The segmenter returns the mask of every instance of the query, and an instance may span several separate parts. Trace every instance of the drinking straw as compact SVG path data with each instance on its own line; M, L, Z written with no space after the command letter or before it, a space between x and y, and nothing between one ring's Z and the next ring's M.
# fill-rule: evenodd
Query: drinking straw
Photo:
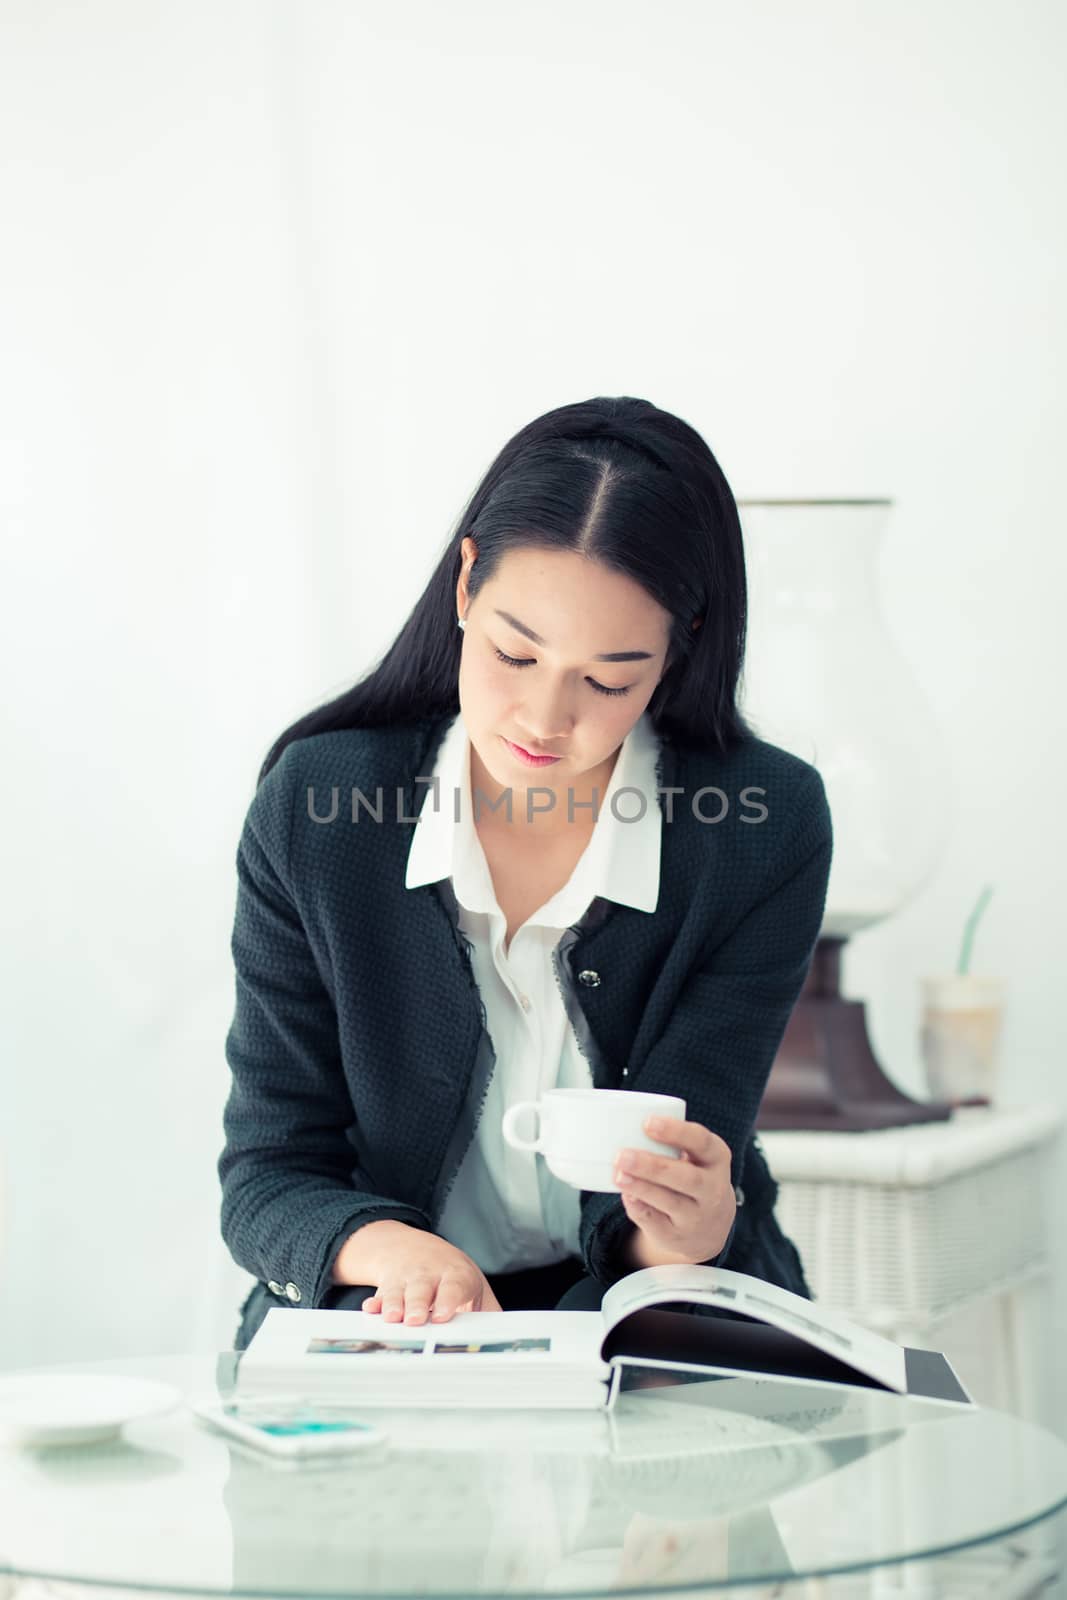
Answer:
M993 885L985 885L976 904L966 922L957 971L960 976L968 973L973 943L978 922L987 907L993 891Z

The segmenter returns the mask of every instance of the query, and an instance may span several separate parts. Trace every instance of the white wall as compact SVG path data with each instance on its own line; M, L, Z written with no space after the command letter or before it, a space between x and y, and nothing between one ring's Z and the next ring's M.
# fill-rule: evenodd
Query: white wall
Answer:
M1058 470L1064 424L1063 193L1065 12L1053 3L710 3L367 4L104 0L79 8L6 0L0 6L0 212L0 515L3 519L4 1069L0 1157L7 1166L0 1365L176 1349L198 1336L218 1259L215 1237L237 835L264 749L288 720L362 673L394 636L475 481L506 437L544 409L601 392L645 395L701 429L738 495L891 495L896 501L883 568L885 614L944 725L966 804L938 881L898 918L857 938L845 964L848 993L867 995L875 1047L903 1088L919 1089L916 978L948 964L980 884L997 883L974 963L1010 980L1003 1097L1065 1101L1058 912L1067 886L1055 796L1063 790L1061 608L1066 576Z

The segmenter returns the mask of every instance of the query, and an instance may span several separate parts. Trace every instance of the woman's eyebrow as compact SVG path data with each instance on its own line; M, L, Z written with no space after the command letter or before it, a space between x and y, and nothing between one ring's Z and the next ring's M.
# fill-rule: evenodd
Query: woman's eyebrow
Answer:
M617 662L652 659L652 653L643 651L629 651L598 654L591 658L598 661ZM494 613L500 617L517 631L538 645L545 645L546 641L512 615L496 608Z

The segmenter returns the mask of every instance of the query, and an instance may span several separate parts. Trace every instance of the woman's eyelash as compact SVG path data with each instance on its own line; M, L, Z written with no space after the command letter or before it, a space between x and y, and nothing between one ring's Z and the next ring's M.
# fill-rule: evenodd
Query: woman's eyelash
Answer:
M500 661L509 666L519 668L535 664L532 660L512 658L493 646L494 653ZM629 693L632 686L611 688L598 684L594 679L589 679L591 686L598 692L605 695L623 695Z

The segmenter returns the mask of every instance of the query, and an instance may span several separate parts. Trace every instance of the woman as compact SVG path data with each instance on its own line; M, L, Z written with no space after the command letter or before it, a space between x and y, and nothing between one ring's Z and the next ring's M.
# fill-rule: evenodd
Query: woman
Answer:
M636 1267L667 1262L719 1262L808 1295L800 1260L774 1219L775 1187L752 1132L765 1083L819 934L832 851L831 817L818 771L759 738L735 705L746 632L746 579L737 505L710 448L688 424L643 400L599 398L553 410L519 431L492 463L396 642L365 680L286 730L269 752L240 837L235 925L236 1009L226 1046L233 1079L224 1117L222 1233L235 1259L260 1280L244 1304L235 1347L244 1348L270 1306L347 1306L408 1323L445 1322L458 1311L598 1306L603 1289ZM681 1158L619 1152L620 1194L577 1192L501 1138L503 1110L554 1085L659 1091L685 1097L687 1115L653 1134Z

